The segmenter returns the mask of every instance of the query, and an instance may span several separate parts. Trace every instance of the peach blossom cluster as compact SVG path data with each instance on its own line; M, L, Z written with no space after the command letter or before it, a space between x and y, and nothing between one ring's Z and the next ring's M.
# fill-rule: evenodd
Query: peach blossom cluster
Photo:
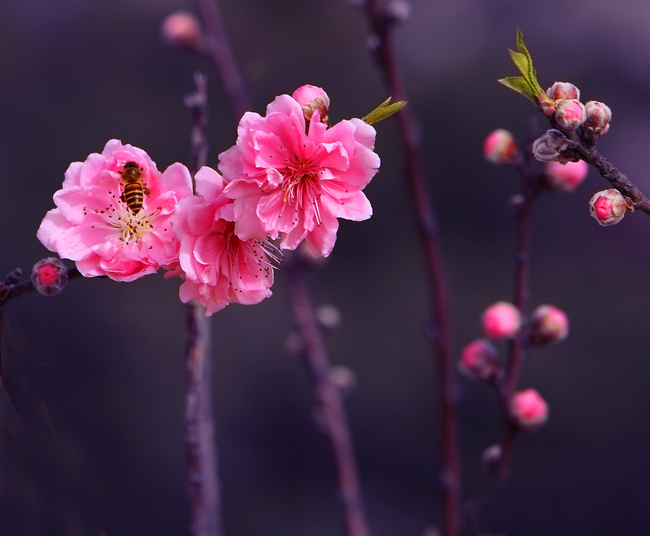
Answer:
M321 88L306 85L290 95L280 95L267 108L266 117L248 111L240 121L236 144L219 156L219 173L207 167L196 173L194 189L188 168L177 162L161 173L144 150L111 139L101 154L93 153L83 162L75 162L67 169L62 188L54 194L55 208L47 213L36 235L43 244L63 258L73 260L84 277L106 276L116 281L132 281L163 268L168 276L181 275L180 299L184 302L195 299L205 306L207 316L231 303L254 304L269 296L280 254L271 240L279 239L279 248L294 249L304 241L315 256L329 256L335 244L339 218L360 221L370 217L373 209L362 191L377 172L381 161L374 151L375 129L360 119L344 120L330 127L328 119L329 97Z

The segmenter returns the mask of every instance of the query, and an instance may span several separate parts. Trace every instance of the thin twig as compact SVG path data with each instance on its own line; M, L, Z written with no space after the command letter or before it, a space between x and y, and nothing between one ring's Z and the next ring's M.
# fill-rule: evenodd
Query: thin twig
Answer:
M237 121L247 111L251 109L244 82L239 69L232 53L220 12L217 0L195 0L195 4L204 26L206 45L206 52L213 63L222 81L234 114Z
M212 408L211 379L211 337L209 320L204 316L205 310L196 300L187 304L187 316L188 344L186 358L186 389L185 434L188 489L190 504L190 531L192 536L219 536L223 534L216 444ZM195 77L196 90L185 97L185 103L193 115L193 127L191 135L191 149L190 165L192 175L206 163L208 145L206 137L207 117L207 82L204 75L197 73Z
M435 330L433 341L439 369L439 386L441 399L442 483L443 535L448 536L458 536L460 529L460 474L456 380L451 345L451 335L448 279L444 265L437 218L429 199L419 153L419 143L414 120L408 105L396 114L406 165L405 175L412 204L421 245L424 252L427 274L430 285L430 301L434 319ZM369 0L366 5L376 56L390 94L396 101L407 100L392 44L390 30L393 25L385 15L380 0Z
M283 264L283 272L286 277L294 319L304 342L304 362L312 381L322 425L329 440L336 466L341 504L343 510L344 522L347 536L369 536L369 530L365 515L359 477L352 445L352 441L340 392L330 377L330 364L325 345L303 278L303 269L296 253L287 256Z
M512 422L509 409L510 401L517 388L522 362L526 352L527 330L523 328L527 314L528 301L530 292L530 270L532 210L538 191L537 185L532 175L534 160L532 156L532 142L536 138L537 126L533 120L523 144L524 161L518 167L521 183L521 202L517 208L517 240L515 260L515 283L513 303L518 310L522 320L522 328L514 339L510 342L509 355L504 382L499 387L502 411L501 454L496 472L499 482L503 485L507 480L511 464L513 443L518 431Z
M221 518L220 493L217 476L217 463L214 433L214 424L212 414L210 343L210 323L204 315L204 308L196 302L190 302L187 306L187 326L189 339L186 357L186 386L185 435L188 487L190 503L190 532L192 536L219 536L223 535Z

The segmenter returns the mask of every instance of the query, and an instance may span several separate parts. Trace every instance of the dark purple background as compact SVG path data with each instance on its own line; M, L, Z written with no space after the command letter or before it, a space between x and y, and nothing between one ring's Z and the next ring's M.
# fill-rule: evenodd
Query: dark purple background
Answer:
M6 397L0 395L0 532L3 536L184 534L188 520L183 465L183 387L184 309L177 298L178 282L155 276L127 285L104 280L76 280L58 297L27 296L8 305L3 344L3 373L17 388L20 420L13 419ZM521 386L537 388L550 403L551 419L542 431L517 441L512 479L506 492L494 492L479 463L480 451L497 439L497 403L487 386L460 382L465 497L482 506L482 531L531 536L649 534L650 474L649 314L650 220L643 214L632 215L615 228L599 228L587 213L587 199L607 183L592 171L585 184L571 195L544 196L535 208L531 304L553 303L569 313L573 332L565 343L534 354L525 363ZM492 167L481 158L484 135L499 126L520 133L536 111L528 101L498 85L495 79L516 74L507 53L521 27L544 86L569 79L582 89L583 99L606 101L614 111L613 127L598 147L641 188L650 191L647 163L650 138L650 6L645 2L460 0L446 3L414 0L412 19L395 33L412 107L421 122L423 149L433 200L439 212L453 295L455 352L479 334L479 313L492 302L513 297L514 226L505 206L518 184L513 170ZM161 47L158 25L169 12L192 5L182 1L14 0L0 4L0 272L29 267L47 253L34 236L69 163L101 150L110 137L145 148L161 169L176 161L188 162L190 117L181 103L197 68L208 72L211 85L210 163L235 141L235 124L216 76L204 62ZM374 536L417 535L440 519L437 503L438 420L435 369L423 334L428 315L421 261L401 177L402 162L393 121L378 125L382 170L367 189L376 215L365 223L342 222L334 254L310 283L317 302L339 306L344 323L329 339L332 360L356 370L360 385L346 398ZM301 363L282 349L292 327L280 271L273 298L256 307L233 306L213 316L215 405L227 535L327 536L340 533L331 459L312 419L312 399ZM366 50L367 29L363 16L345 1L222 1L225 21L258 113L276 96L309 82L324 87L332 99L333 120L363 115L384 98L380 78Z

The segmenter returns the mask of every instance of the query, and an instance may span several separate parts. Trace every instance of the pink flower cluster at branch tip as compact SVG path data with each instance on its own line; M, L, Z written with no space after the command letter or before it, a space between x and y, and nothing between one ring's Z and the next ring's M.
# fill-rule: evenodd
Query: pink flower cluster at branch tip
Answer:
M496 339L510 338L514 337L519 330L521 323L521 317L519 312L515 306L510 303L501 301L494 304L487 308L483 313L481 319L484 332L489 338Z
M339 217L356 221L368 219L372 213L371 205L362 191L376 173L380 164L379 156L373 151L376 131L360 119L344 120L329 128L322 120L320 110L314 109L307 125L302 104L289 95L280 95L268 106L266 117L248 111L239 122L237 144L219 156L219 168L227 184L223 194L234 200L235 233L242 240L280 238L280 248L295 249L304 239L314 255L329 256L335 243ZM301 87L295 94L302 99Z
M145 151L130 145L124 145L118 140L109 140L101 154L93 153L83 162L72 163L66 172L62 188L54 194L55 209L49 211L40 225L37 236L44 246L61 257L75 261L79 272L86 277L105 276L117 281L132 281L163 268L168 268L178 261L179 244L173 233L170 218L179 200L192 194L191 175L183 165L176 163L161 174ZM141 171L141 183L143 187L143 200L141 209L135 213L127 204L123 197L124 189L123 171L127 162L134 162Z
M514 393L510 402L510 414L513 421L518 427L524 431L534 431L543 425L548 419L548 405L535 389L528 389Z
M255 304L272 295L270 289L274 280L272 260L278 260L273 256L274 248L267 241L254 239L242 240L234 234L235 223L233 202L223 195L224 179L212 169L203 166L195 176L197 196L189 196L181 200L172 219L172 226L181 243L180 252L180 265L185 280L180 289L180 301L187 302L196 298L206 309L206 317L232 303Z

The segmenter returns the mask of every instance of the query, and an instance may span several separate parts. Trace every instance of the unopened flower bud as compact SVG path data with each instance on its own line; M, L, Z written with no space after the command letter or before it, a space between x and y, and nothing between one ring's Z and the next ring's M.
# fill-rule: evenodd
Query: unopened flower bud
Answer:
M543 425L548 419L548 405L535 389L527 389L526 390L517 392L512 396L509 406L512 421L523 431L534 431Z
M458 364L458 368L461 373L469 379L473 379L488 380L496 374L499 368L497 357L497 351L494 345L488 340L480 339L467 344L462 351L460 360Z
M546 173L544 173L547 183L552 189L570 192L574 190L583 182L587 175L589 166L582 160L578 160L580 161L563 163L557 162L546 162L544 168Z
M494 444L486 448L485 448L481 455L481 460L491 474L497 467L501 460L502 454L502 447L498 444Z
M580 96L580 92L578 88L574 85L570 83L566 82L555 82L547 91L546 93L550 99L554 101L566 99L571 100L579 100Z
M170 46L186 50L193 51L200 50L203 42L203 33L198 20L194 15L188 12L178 11L166 17L161 26L161 35L164 41Z
M510 303L501 301L494 304L489 307L483 312L481 320L484 332L488 337L494 339L511 338L515 336L519 329L521 324L521 318L518 309Z
M590 204L590 214L600 225L605 226L613 225L621 221L627 211L633 211L633 206L631 201L625 197L616 189L609 189L598 192L591 197Z
M331 367L329 375L330 381L334 384L341 393L341 394L345 395L352 391L357 386L357 377L353 370L348 367L340 365Z
M520 150L513 136L508 130L502 129L497 129L489 134L484 140L483 149L483 154L486 159L493 164L501 165L516 164L521 158Z
M581 128L582 136L587 142L592 144L596 142L598 138L608 132L612 115L611 109L602 102L590 101L585 104L586 119Z
M544 162L559 161L563 160L562 153L569 148L570 143L567 137L562 132L552 129L547 131L544 135L533 142L533 153L536 159Z
M37 291L43 295L50 296L57 294L67 285L68 279L68 274L67 269L63 262L56 258L45 258L36 263L33 268L31 279Z
M555 120L560 128L567 131L571 131L575 130L585 121L586 117L585 106L577 100L561 100L556 102Z
M324 305L319 307L316 311L317 319L322 328L330 330L339 326L341 322L341 314L338 308L332 305Z
M566 314L559 309L551 305L539 305L531 315L531 334L530 332L531 343L536 346L544 346L548 344L564 340L569 335L569 322Z
M411 13L411 4L405 0L392 0L384 7L384 14L389 22L398 23L403 23L408 19Z
M330 104L330 100L326 92L321 88L311 85L304 85L294 91L292 97L301 105L306 122L310 122L315 111L317 111L321 122L328 124L328 112Z

